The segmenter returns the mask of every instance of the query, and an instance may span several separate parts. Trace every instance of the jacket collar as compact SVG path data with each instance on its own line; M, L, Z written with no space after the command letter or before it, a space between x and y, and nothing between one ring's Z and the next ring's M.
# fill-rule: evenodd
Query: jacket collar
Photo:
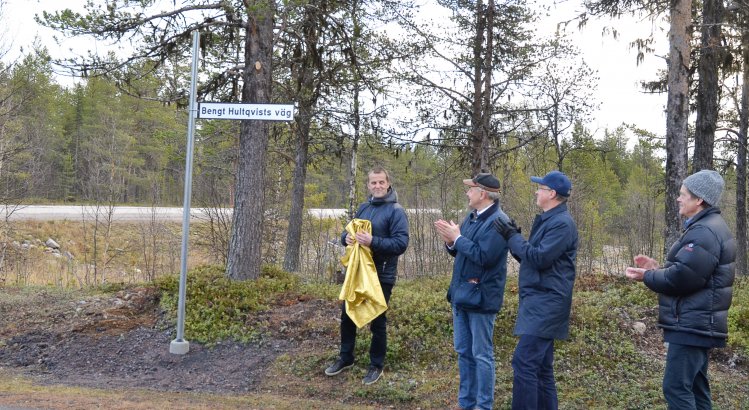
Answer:
M550 218L553 216L567 211L567 204L565 203L561 203L555 207L538 215L542 221Z
M388 193L384 197L380 198L374 198L370 195L368 198L368 202L373 205L378 205L386 203L397 203L397 194L394 188L392 186L388 189Z
M692 217L686 220L684 224L684 229L686 229L692 225L697 221L703 218L708 215L715 213L720 214L721 212L719 208L715 206L711 206L701 211Z
M483 221L487 219L490 215L494 214L498 208L498 201L494 201L492 205L489 207L483 212L477 216L476 215L477 213L474 209L469 216L470 219L475 219Z

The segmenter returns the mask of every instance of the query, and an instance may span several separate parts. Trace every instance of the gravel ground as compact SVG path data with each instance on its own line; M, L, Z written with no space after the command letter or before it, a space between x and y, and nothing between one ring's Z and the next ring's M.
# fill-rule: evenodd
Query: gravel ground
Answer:
M334 302L319 300L286 300L269 312L258 316L257 321L266 328L261 341L248 344L224 343L208 348L191 341L189 354L175 355L169 353L169 344L174 338L174 329L165 329L155 293L150 289L142 288L130 291L123 291L112 297L87 298L64 296L46 293L31 295L0 289L0 367L12 368L44 384L59 384L103 388L144 388L162 391L183 391L217 393L239 393L253 391L264 381L265 370L280 354L292 354L299 349L325 349L335 339L328 334L304 329L311 322L328 321L338 313Z

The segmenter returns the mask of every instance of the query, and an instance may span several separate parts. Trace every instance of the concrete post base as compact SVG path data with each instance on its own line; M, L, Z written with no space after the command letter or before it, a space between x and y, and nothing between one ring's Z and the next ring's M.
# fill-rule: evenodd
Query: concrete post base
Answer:
M175 339L170 343L169 352L173 354L183 355L189 353L189 342L185 340L181 340Z

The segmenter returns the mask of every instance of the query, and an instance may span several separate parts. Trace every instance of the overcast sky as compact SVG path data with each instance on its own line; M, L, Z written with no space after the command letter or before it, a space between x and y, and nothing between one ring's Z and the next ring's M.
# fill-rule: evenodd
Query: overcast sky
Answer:
M648 55L640 65L636 65L636 51L629 49L628 43L639 37L643 37L654 29L649 21L639 21L634 18L626 17L615 21L592 21L580 32L575 26L568 29L574 44L580 48L587 64L598 73L600 78L596 98L600 103L600 110L593 115L595 119L586 126L600 136L606 128L611 130L623 123L633 124L659 135L665 135L665 115L666 95L646 95L637 87L640 81L653 79L658 69L666 69L664 57L667 51L666 32L659 33L660 40L655 46L657 55ZM78 9L86 0L7 0L3 15L3 24L9 32L0 34L5 43L12 42L11 56L16 55L20 47L28 48L36 36L48 47L53 57L60 57L71 47L78 50L95 49L96 45L68 41L59 48L51 39L53 33L38 26L33 20L34 14L68 7ZM556 22L568 20L582 9L579 0L562 1L552 8L553 16L542 26L553 27ZM619 33L619 39L602 35L603 26L615 25ZM60 79L60 83L68 83L69 79Z
M666 123L665 112L666 94L655 95L643 93L639 86L640 82L654 80L658 71L667 69L665 58L668 51L667 33L658 30L651 22L631 17L624 17L617 20L591 20L582 31L573 26L568 29L572 42L580 48L587 64L593 69L597 71L600 78L596 95L601 105L594 124L587 124L592 129L614 128L622 123L633 124L659 135L665 135ZM651 46L656 50L653 54L645 55L644 60L638 65L636 61L637 50L629 48L629 43L639 38L643 38L655 31L656 42ZM579 13L581 6L574 6L580 2L576 0L563 2L551 18L556 21L565 21ZM610 35L602 35L604 27L616 26L619 38L615 39Z

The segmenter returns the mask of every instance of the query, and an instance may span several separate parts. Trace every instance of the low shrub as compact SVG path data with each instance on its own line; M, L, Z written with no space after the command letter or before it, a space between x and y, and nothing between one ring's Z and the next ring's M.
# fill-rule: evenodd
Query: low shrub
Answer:
M749 355L749 279L745 276L737 276L733 289L733 298L731 307L729 311L729 344L734 347L741 349L747 355Z
M555 370L561 405L565 408L660 408L665 406L661 391L664 360L661 332L655 325L657 314L657 296L642 284L617 277L602 275L586 275L575 287L569 340L555 342ZM310 395L320 394L342 400L365 400L398 407L445 408L455 404L458 380L457 357L453 349L451 308L445 298L450 275L400 281L394 289L388 313L388 346L385 382L362 388L361 378L367 365L371 334L367 328L359 330L356 347L357 370L346 373L335 381L340 384L333 392L321 370L337 353L337 340L330 340L330 349L318 347L298 355L280 357L275 371L303 386ZM314 283L301 284L296 276L275 268L265 268L257 281L236 282L225 279L223 268L203 267L189 272L187 327L192 339L210 344L224 339L247 341L254 337L253 329L246 324L251 315L264 309L271 300L286 291L331 300L337 300L341 285ZM727 358L746 352L749 345L749 297L745 278L737 280L730 316L731 345L721 359L711 362L711 378L716 408L745 408L749 400L748 384L740 371L732 371L725 365ZM517 315L518 294L517 276L509 276L502 309L497 315L494 337L496 368L495 400L500 409L510 406L512 391L512 355L518 338L512 334ZM176 311L178 281L175 276L157 281L163 292L162 306L172 312ZM634 322L645 322L645 334L634 331ZM331 326L338 326L331 317Z
M264 266L260 278L250 281L234 281L226 277L223 267L213 266L203 266L191 270L187 276L185 323L185 333L189 333L192 340L210 345L220 341L229 340L244 342L251 340L254 335L254 329L247 325L248 316L255 312L267 309L266 303L278 293L295 289L299 286L299 281L295 276L275 267ZM158 278L155 283L162 293L161 306L170 316L176 318L178 303L179 275L172 275Z
M434 357L438 354L442 357L449 356L452 350L452 319L450 307L445 298L446 291L449 284L449 277L433 277L399 282L394 288L388 313L388 352L387 361L391 367L411 368L435 363ZM364 347L369 346L367 341Z

